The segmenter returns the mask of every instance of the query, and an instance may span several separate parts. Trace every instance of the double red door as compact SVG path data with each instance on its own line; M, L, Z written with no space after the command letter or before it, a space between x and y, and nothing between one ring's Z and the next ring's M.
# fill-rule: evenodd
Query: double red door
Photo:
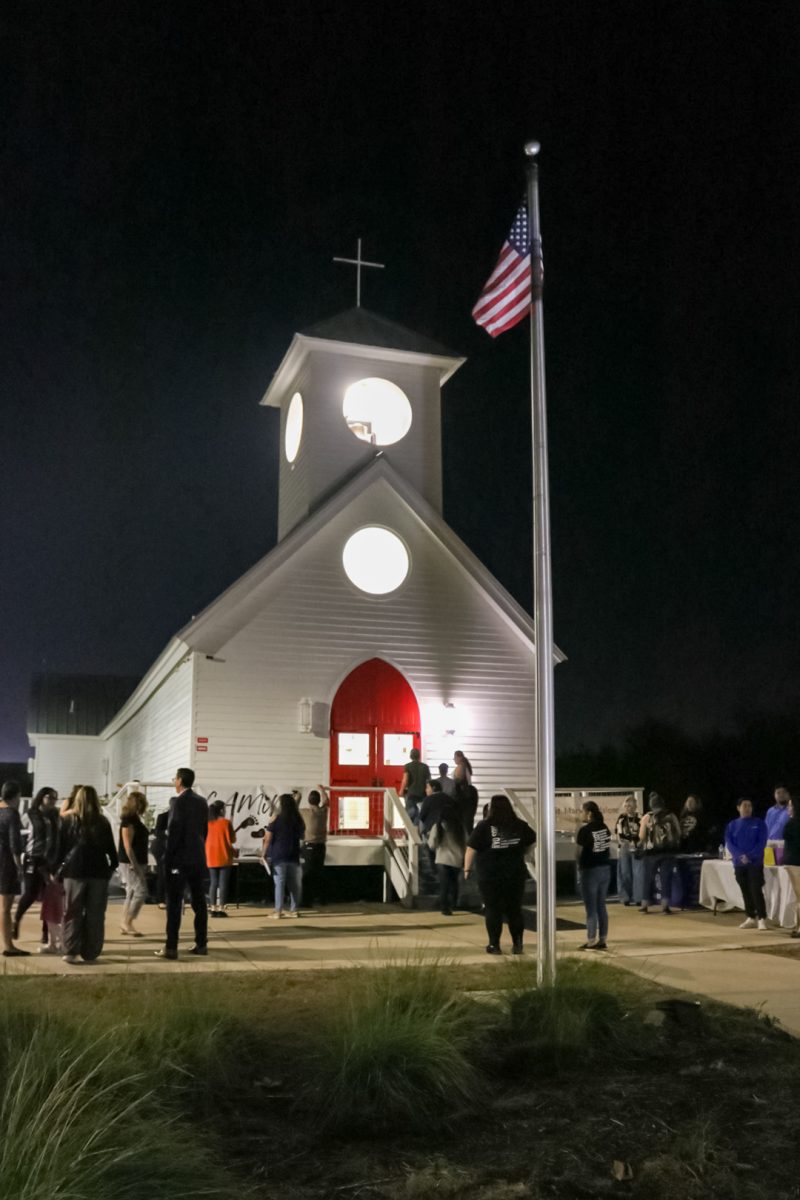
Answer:
M412 689L400 672L383 660L374 658L360 665L341 684L331 708L331 827L335 832L376 836L383 830L383 788L399 786L411 748L420 746L420 724L419 707Z

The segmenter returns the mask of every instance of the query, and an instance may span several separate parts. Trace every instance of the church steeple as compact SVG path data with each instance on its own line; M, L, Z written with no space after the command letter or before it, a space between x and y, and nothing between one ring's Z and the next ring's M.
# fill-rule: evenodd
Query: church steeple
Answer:
M360 465L366 464L380 449L394 467L441 513L442 502L441 433L441 386L464 361L434 341L357 306L296 334L261 403L281 409L281 458L280 462L278 535L281 539Z

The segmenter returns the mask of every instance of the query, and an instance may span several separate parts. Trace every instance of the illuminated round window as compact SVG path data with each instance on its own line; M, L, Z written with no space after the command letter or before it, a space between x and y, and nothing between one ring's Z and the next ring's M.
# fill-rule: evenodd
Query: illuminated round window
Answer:
M403 583L409 571L409 556L405 546L399 537L387 529L376 526L367 526L354 533L345 544L342 557L344 569L351 582L359 589L373 595L383 595L393 592Z
M343 405L343 414L350 430L359 438L371 444L381 446L393 444L405 436L412 423L411 406L404 392L397 386L388 380L376 377L367 377L352 384L346 389Z
M292 464L297 456L301 442L303 423L303 403L301 394L297 391L292 397L288 410L285 429L285 450L287 461Z

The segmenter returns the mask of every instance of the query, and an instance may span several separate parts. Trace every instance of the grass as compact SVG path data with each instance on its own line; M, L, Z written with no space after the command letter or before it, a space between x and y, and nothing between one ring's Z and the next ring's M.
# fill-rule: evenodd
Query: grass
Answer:
M317 1052L318 1077L304 1096L322 1122L340 1129L358 1130L371 1137L377 1130L439 1128L453 1122L472 1098L477 1074L468 1052L475 1041L477 1020L474 1009L454 987L453 979L434 962L413 959L381 970L354 971L346 980L344 1004L333 1009Z
M420 957L382 968L251 976L0 978L0 1193L4 1200L123 1200L143 1194L305 1200L337 1195L365 1200L442 1200L466 1194L478 1200L571 1200L622 1192L649 1200L741 1200L798 1195L791 1117L797 1106L800 1046L756 1014L707 1002L688 1021L661 986L596 962L563 962L556 990L536 992L534 965L513 961L470 970ZM611 1177L615 1159L630 1164L631 1178L620 1184ZM644 1022L658 1004L666 1005L663 1026Z
M224 1174L206 1148L196 1147L188 1131L168 1115L167 1107L147 1085L145 1073L130 1072L128 1051L112 1029L95 1038L86 1024L72 1028L45 1017L28 1022L24 1037L11 1040L9 1022L5 1022L2 1043L3 1074L0 1089L0 1176L3 1200L133 1200L141 1194L144 1173L155 1194L186 1200L190 1197L226 1197L234 1195Z

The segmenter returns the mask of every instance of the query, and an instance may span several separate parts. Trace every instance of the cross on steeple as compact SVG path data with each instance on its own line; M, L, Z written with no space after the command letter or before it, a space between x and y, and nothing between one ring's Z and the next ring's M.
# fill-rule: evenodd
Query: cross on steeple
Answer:
M356 307L360 307L361 301L361 273L362 267L379 268L383 269L386 265L362 260L361 253L362 240L359 236L357 240L357 255L356 259L347 258L334 256L333 261L335 262L355 265L357 268L357 286Z

